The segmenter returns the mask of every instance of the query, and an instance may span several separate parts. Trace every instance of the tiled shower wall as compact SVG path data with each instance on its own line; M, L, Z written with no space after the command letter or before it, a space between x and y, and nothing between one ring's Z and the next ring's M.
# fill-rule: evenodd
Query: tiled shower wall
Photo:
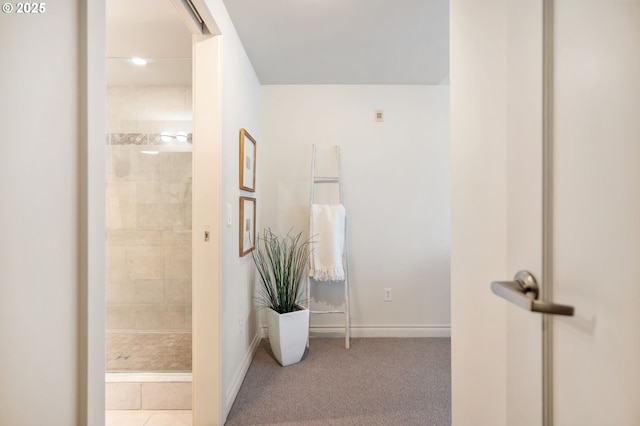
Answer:
M191 87L118 86L107 89L107 174L106 178L107 262L107 332L132 331L171 332L191 332L191 139ZM174 134L181 130L189 134L188 142L171 141L163 142L159 136L164 130Z

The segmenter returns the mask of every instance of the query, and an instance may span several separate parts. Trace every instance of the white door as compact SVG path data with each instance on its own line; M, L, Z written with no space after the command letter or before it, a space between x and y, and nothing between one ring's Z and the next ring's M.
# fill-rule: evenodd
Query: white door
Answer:
M541 287L541 300L575 306L574 316L541 315L510 304L507 314L507 425L605 426L640 426L640 276L636 270L640 256L640 1L591 0L515 1L509 3L508 76L509 80L508 157L508 262L512 274L521 269L531 270ZM542 21L548 23L545 40Z

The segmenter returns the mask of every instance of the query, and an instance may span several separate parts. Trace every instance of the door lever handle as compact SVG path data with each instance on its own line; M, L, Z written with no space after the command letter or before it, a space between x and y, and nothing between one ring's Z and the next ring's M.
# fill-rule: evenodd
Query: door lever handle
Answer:
M534 276L529 271L519 271L515 276L513 281L496 281L491 283L491 288L493 293L516 305L529 311L555 315L574 316L574 306L563 305L539 300L539 288Z

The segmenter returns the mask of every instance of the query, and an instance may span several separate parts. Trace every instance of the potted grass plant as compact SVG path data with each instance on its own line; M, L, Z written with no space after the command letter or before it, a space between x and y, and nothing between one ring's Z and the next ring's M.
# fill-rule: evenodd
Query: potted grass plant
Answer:
M308 263L310 251L309 246L310 240L302 240L302 232L292 237L289 233L283 237L279 237L269 229L265 229L263 235L258 237L256 249L251 253L260 279L260 285L257 294L257 306L264 309L270 345L274 355L281 365L285 366L299 362L302 358L307 343L309 328L309 311L302 306L302 295L304 286L305 272Z

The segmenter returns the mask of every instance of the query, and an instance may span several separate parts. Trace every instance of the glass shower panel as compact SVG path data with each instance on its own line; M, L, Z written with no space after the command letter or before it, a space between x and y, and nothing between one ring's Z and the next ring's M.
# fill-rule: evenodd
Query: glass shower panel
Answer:
M191 371L191 189L192 183L191 86L110 86L107 90L107 174L106 178L107 262L106 290L107 294L106 371L147 371L160 372Z

